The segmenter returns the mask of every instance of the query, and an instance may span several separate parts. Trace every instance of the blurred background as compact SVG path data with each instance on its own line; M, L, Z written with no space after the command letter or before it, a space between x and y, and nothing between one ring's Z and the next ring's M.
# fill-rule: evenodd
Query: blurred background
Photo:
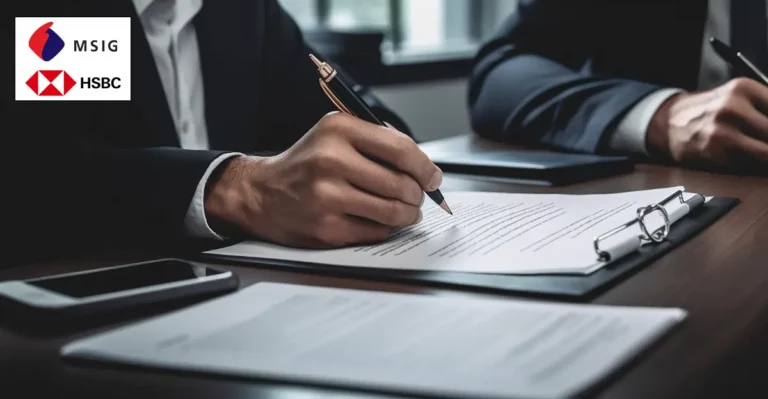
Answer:
M283 6L299 24L311 46L332 61L341 64L358 82L372 87L373 92L405 120L419 141L428 141L468 133L470 129L466 106L467 76L471 67L471 61L481 42L493 34L500 23L515 11L517 0L279 0Z

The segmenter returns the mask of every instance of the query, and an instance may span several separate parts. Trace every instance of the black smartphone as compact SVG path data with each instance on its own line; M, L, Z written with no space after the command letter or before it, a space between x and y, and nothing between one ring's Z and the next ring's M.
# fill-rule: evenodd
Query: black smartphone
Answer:
M67 315L90 314L100 312L121 310L127 308L205 294L223 293L237 289L239 283L236 275L228 270L178 259L163 259L151 261L110 267L81 272L57 275L34 279L0 282L0 306L10 307L14 310L39 314Z

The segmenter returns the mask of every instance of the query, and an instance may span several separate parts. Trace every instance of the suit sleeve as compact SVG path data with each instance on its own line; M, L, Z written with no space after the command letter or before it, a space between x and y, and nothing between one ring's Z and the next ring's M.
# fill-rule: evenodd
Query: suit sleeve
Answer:
M278 133L282 140L281 147L286 148L296 141L326 114L336 109L321 90L315 66L308 57L311 52L326 60L306 44L297 25L276 0L266 0L266 36L265 42L267 47L264 58L268 64L268 80L263 98L268 98L269 102L263 108L261 119L267 122L270 129ZM364 87L359 85L338 66L333 65L366 102L377 116L404 132L409 133L408 128L402 120Z
M23 133L47 142L35 144L25 140L15 140L12 153L4 158L0 174L6 186L3 208L8 212L4 225L12 238L10 248L21 255L61 256L60 251L96 251L105 246L120 245L168 245L179 242L184 236L184 218L195 189L210 164L219 153L204 151L186 151L175 148L119 149L96 147L85 144L60 143L45 136L38 127L24 127ZM35 248L47 253L29 252L25 248Z
M473 129L481 136L500 141L519 144L544 146L564 150L583 152L600 152L607 149L610 136L623 116L643 98L660 87L645 83L617 77L599 76L590 72L591 64L600 52L600 34L610 34L610 27L620 15L612 14L608 3L592 0L520 0L517 12L504 23L500 30L478 53L470 80L469 101Z
M0 77L0 130L2 134L2 155L0 163L0 180L4 186L2 200L4 239L4 263L1 267L52 257L61 258L63 254L98 250L106 245L169 242L182 237L184 216L195 189L208 166L220 153L204 151L186 151L175 148L114 148L93 139L106 134L93 124L90 116L77 112L84 109L75 102L47 101L14 101L14 74L8 73ZM13 53L13 23L0 27L0 49L6 54Z

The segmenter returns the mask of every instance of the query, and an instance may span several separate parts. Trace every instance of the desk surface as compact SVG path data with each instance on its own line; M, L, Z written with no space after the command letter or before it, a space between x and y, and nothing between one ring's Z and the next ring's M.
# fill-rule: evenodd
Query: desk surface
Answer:
M603 193L684 185L688 190L710 195L739 197L743 203L713 226L667 256L611 289L593 302L601 304L680 307L689 310L690 317L681 327L609 383L599 394L604 397L671 398L710 396L768 396L768 387L762 365L768 354L768 187L768 178L728 176L653 165L641 165L631 174L560 188L525 186L446 175L443 191L471 190L525 192ZM247 397L372 397L376 395L308 387L299 387L260 382L235 381L136 371L85 368L62 364L57 355L57 347L87 331L50 338L32 338L0 324L0 379L4 397L10 392L26 392L18 397L34 397L47 393L76 397L197 397L238 398ZM230 267L240 275L244 286L261 281L272 281L338 287L461 296L486 295L463 291L437 290L359 280L326 277L255 268ZM46 263L0 271L0 280L26 278L146 259L148 254L108 254L85 259ZM499 147L467 136L428 144L448 150L494 148ZM26 391L7 391L15 386Z

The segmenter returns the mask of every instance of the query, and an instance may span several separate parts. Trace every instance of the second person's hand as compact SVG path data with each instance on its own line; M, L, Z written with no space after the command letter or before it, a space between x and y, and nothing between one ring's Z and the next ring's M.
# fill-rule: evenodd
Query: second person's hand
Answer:
M712 90L703 92L677 95L669 100L657 111L650 124L647 136L647 144L651 155L669 159L679 163L709 169L727 170L752 172L764 170L768 163L768 87L751 79L738 78Z

